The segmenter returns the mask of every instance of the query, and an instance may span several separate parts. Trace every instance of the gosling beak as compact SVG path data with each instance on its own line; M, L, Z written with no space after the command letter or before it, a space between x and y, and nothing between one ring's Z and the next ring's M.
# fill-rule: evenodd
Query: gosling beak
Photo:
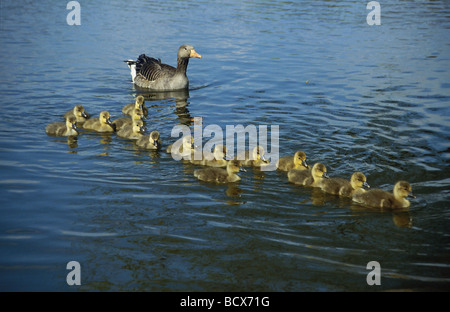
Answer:
M410 193L407 197L415 199L417 197L412 193Z
M87 119L89 116L89 115L84 112L81 113L82 117L83 117Z
M109 118L106 119L107 124L112 125L111 119Z
M302 163L303 166L307 168L309 168L308 164L307 164L306 160L303 160Z
M192 49L190 53L190 56L188 57L193 58L201 58L203 57L199 54L193 49Z
M72 128L77 131L78 131L78 129L75 121L72 125Z
M327 173L325 171L322 176L322 178L327 178L328 180L329 177Z
M159 148L159 143L156 139L153 143L153 145L157 148Z
M146 128L143 126L140 127L140 132L143 133L146 131Z
M363 188L370 188L370 186L365 180L363 183Z
M246 172L246 169L245 169L241 167L239 169L240 172Z

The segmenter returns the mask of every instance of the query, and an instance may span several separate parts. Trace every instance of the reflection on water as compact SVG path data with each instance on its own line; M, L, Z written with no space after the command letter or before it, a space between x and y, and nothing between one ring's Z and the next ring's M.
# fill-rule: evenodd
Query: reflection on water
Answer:
M77 153L77 151L75 150L78 146L78 138L73 136L68 136L70 137L65 137L57 139L54 139L53 142L67 143L68 148L69 148L68 152L71 153Z
M398 211L383 211L379 209L374 208L370 208L359 205L351 204L350 207L351 210L357 212L364 212L381 213L385 214L392 215L392 219L393 223L394 224L398 227L403 228L411 228L413 225L413 220L411 215L409 211L409 209L406 209Z
M382 26L367 26L365 5L354 1L322 1L276 2L257 1L196 4L175 0L152 4L138 2L125 6L119 1L83 3L81 26L66 25L64 7L34 1L23 5L18 2L2 3L0 30L1 119L0 128L0 290L83 291L87 290L128 291L297 291L448 290L450 285L449 250L450 225L449 198L450 123L448 71L450 60L448 37L450 8L448 1L441 0L406 6L398 0L382 5ZM186 161L176 161L164 150L177 139L170 136L175 125L194 126L192 118L201 116L206 125L279 125L280 155L291 155L301 148L308 156L308 163L323 162L332 176L348 176L356 170L365 173L371 186L389 190L398 179L410 181L416 197L408 211L395 212L367 209L346 198L325 194L316 188L299 187L289 183L285 172L262 172L255 167L239 174L242 181L228 185L212 185L198 181L192 174L197 167ZM45 133L45 124L62 119L62 114L80 103L93 116L104 110L120 118L123 106L134 101L137 94L144 95L149 112L146 131L159 130L163 144L161 152L138 149L135 143L112 135L81 130L78 138L49 138ZM128 67L121 60L145 53L174 66L176 49L183 43L193 43L204 58L188 66L190 90L175 92L147 92L131 85ZM66 285L64 268L69 259L82 263L82 286L73 289ZM366 285L366 263L379 260L382 268L382 285L377 288ZM136 27L132 20L151 20L150 26Z
M186 125L188 126L192 124L192 118L187 107L189 103L188 101L189 97L189 89L184 90L165 92L150 92L147 90L141 88L135 87L138 92L138 94L144 96L146 101L154 101L158 103L154 105L148 103L147 106L152 107L157 107L160 105L159 102L163 102L166 106L168 99L175 102L175 109L174 113L178 116L178 120L181 125Z

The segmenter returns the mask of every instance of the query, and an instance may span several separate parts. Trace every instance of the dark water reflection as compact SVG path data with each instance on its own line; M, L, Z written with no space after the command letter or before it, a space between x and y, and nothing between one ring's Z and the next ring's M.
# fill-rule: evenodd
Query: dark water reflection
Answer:
M137 94L144 96L146 103L147 108L155 108L168 106L175 106L174 112L177 116L178 122L182 125L190 126L193 121L188 108L189 102L189 94L190 94L188 89L184 90L167 92L150 92L144 89L135 87Z
M82 25L67 26L65 4L19 3L2 3L0 19L1 86L0 125L0 290L113 291L358 291L387 290L449 290L450 280L450 224L449 201L450 119L449 48L450 10L448 1L430 1L406 4L401 1L382 2L382 26L368 26L366 4L358 1L244 2L134 2L125 6L121 1L82 3ZM323 194L319 189L297 187L288 183L285 173L248 170L237 185L212 185L199 182L193 177L194 165L175 161L165 151L149 152L113 134L102 135L84 130L75 141L46 136L45 125L62 119L63 113L80 103L94 116L104 109L119 117L123 106L134 101L139 93L144 95L149 112L146 129L160 131L164 148L177 139L170 136L174 125L193 126L194 117L202 117L203 125L279 125L281 157L302 148L307 154L309 163L325 162L330 176L349 177L355 170L364 172L371 186L390 190L398 179L410 181L416 196L409 211L391 212L367 209L342 198ZM192 43L203 58L189 63L190 91L155 94L132 86L125 60L146 53L174 66L179 44ZM82 286L68 286L66 264L74 259L82 265ZM381 286L367 286L367 262L378 261L382 268Z

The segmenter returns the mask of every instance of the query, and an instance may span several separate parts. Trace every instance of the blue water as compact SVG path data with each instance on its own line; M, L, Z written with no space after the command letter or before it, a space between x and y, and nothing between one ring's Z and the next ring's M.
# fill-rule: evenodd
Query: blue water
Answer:
M367 11L365 1L302 1L286 2L264 1L140 1L126 4L122 1L81 1L81 25L68 26L66 2L0 1L0 291L333 291L450 290L450 169L450 72L450 4L446 1L381 2L381 26L369 26L366 22ZM101 135L83 130L75 143L45 135L46 124L62 120L62 115L78 103L94 116L104 109L121 118L121 108L143 92L132 85L129 70L123 60L134 59L142 53L159 58L165 63L175 65L177 48L184 43L192 44L204 58L189 61L190 91L167 94L145 94L150 113L147 123L148 132L156 128L161 134L164 147L178 139L170 136L173 127L180 124L192 126L191 118L203 117L203 125L279 126L279 149L281 157L302 149L307 153L309 163L324 162L330 176L348 177L355 171L364 171L370 185L388 190L400 179L409 181L417 198L411 201L410 211L398 213L371 210L317 190L289 185L285 173L247 170L236 185L209 185L198 181L193 175L196 166L175 161L165 152L152 153L140 150L130 142L113 135ZM368 261L379 261L381 268L381 286L369 286L366 281ZM73 260L81 264L81 286L68 286L66 264Z

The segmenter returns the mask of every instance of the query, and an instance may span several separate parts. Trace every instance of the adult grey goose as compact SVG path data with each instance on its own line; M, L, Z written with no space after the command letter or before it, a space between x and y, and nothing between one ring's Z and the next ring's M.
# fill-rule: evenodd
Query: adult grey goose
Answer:
M176 67L161 63L161 59L157 59L141 54L136 61L130 60L123 61L128 64L130 69L133 83L139 87L159 91L169 91L174 90L187 89L189 85L189 81L186 74L188 64L190 58L202 58L202 56L196 52L192 45L181 45L178 51L177 58L177 67Z

